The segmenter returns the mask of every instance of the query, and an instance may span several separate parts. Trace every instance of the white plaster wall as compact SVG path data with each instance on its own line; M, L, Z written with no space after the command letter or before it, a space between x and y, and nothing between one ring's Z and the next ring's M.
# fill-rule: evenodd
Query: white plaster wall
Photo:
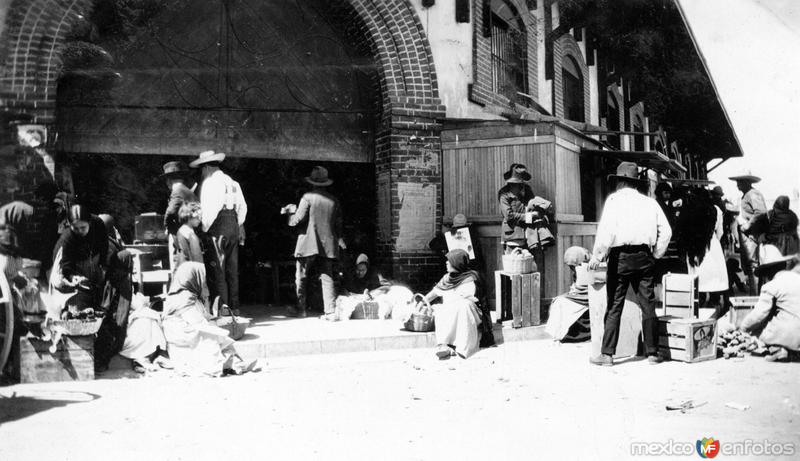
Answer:
M503 119L502 117L484 111L482 106L469 100L468 85L473 81L472 55L473 23L457 23L455 19L455 2L451 0L438 0L431 8L423 8L420 0L411 0L428 37L437 75L440 99L446 107L447 118L466 119ZM475 16L475 11L471 9L471 18Z

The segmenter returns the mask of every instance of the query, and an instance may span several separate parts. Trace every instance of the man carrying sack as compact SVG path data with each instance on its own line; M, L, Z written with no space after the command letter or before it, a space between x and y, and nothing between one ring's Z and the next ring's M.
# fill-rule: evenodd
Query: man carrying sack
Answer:
M289 315L296 317L307 317L307 297L308 279L312 274L320 279L322 290L325 320L336 320L335 309L336 294L333 277L333 265L339 256L339 248L346 248L342 237L342 218L340 203L327 189L333 182L328 176L328 170L321 166L315 166L305 181L313 186L312 190L304 194L298 206L288 205L281 210L282 214L290 214L289 225L300 228L295 251L296 263L296 288L298 307L289 309Z
M589 359L595 365L612 366L619 336L620 320L629 284L636 288L638 303L642 311L642 328L646 353L651 364L659 364L662 360L657 354L657 319L655 311L654 280L655 259L661 258L666 251L672 232L667 219L658 202L636 190L647 182L638 178L638 166L631 162L622 162L617 169L617 174L608 176L609 181L616 180L616 191L607 198L598 227L592 257L588 265L591 270L596 269L601 261L608 259L607 285L607 307L601 355Z
M224 315L229 308L235 314L239 307L238 264L238 248L241 236L240 229L246 220L247 208L240 185L220 169L221 162L225 159L225 154L212 151L204 151L189 166L193 168L201 168L202 179L197 194L200 200L202 217L202 230L207 233L209 239L213 246L211 261L206 260L206 265L210 268L208 276L211 299L218 297L221 306L220 311ZM216 252L216 259L212 256Z
M759 265L758 254L758 235L752 227L758 217L768 212L763 194L751 185L760 181L759 177L748 174L729 177L729 179L735 181L739 190L743 193L740 205L740 212L738 217L741 265L742 269L748 278L748 293L753 296L758 293L758 280L754 272L755 268Z

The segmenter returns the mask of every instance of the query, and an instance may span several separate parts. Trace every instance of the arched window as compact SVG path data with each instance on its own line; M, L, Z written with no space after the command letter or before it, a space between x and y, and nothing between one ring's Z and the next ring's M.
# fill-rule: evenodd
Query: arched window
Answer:
M505 0L490 0L489 7L489 29L491 36L492 90L513 100L518 99L517 92L527 93L526 63L527 59L527 43L524 25L521 20L516 9Z
M584 112L584 100L583 75L577 62L571 56L565 56L562 63L562 77L563 99L564 114L567 119L581 122L585 121Z
M607 94L607 102L606 100L607 108L607 129L610 131L620 131L619 108L615 95L610 90ZM621 145L619 135L608 135L607 140L608 144L615 148L619 149Z

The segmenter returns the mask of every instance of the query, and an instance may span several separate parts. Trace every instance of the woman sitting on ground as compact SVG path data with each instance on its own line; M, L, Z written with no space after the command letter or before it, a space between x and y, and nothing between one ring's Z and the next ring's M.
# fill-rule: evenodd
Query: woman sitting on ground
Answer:
M254 370L257 361L244 362L237 354L233 346L234 340L230 338L227 331L210 323L207 314L202 296L205 291L206 277L205 267L202 263L192 262L184 262L176 271L164 305L163 318L163 327L170 359L177 370L188 375L211 376L221 376L225 371L238 374Z
M459 249L446 253L446 263L447 273L425 297L428 302L442 297L442 303L434 306L435 332L437 343L436 355L441 359L446 359L455 354L465 359L476 352L480 346L488 346L494 344L488 307L483 301L483 289L480 275L475 271L469 269L469 256L466 251ZM483 326L479 333L479 325Z
M362 253L357 257L355 267L354 273L350 274L345 280L344 287L346 291L344 295L357 294L362 294L366 291L370 292L384 285L379 274L370 264L368 256Z
M768 361L787 361L800 356L800 255L797 255L786 264L789 269L778 272L772 280L764 284L761 290L760 296L754 308L743 320L741 326L742 330L755 335L768 346L770 354L766 357Z
M70 227L62 233L54 250L54 262L50 281L53 288L59 312L54 317L61 317L63 309L67 303L75 309L100 306L105 282L103 265L107 264L109 245L105 226L99 218L93 215L82 205L74 205L69 208L68 217Z
M549 318L545 330L552 336L554 340L576 342L590 339L588 296L588 275L586 266L581 268L582 278L578 280L576 267L588 262L591 256L589 250L574 245L566 250L564 256L564 264L568 266L572 277L572 283L568 293L556 297L551 304Z

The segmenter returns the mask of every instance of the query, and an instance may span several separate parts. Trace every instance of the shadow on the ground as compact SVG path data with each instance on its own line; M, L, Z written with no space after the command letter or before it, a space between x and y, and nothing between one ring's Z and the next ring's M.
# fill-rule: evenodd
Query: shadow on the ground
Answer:
M76 391L45 391L37 392L27 391L25 395L18 395L16 392L9 396L0 394L0 425L6 423L23 419L32 415L52 409L66 406L71 404L91 402L101 397L99 395L86 392Z

